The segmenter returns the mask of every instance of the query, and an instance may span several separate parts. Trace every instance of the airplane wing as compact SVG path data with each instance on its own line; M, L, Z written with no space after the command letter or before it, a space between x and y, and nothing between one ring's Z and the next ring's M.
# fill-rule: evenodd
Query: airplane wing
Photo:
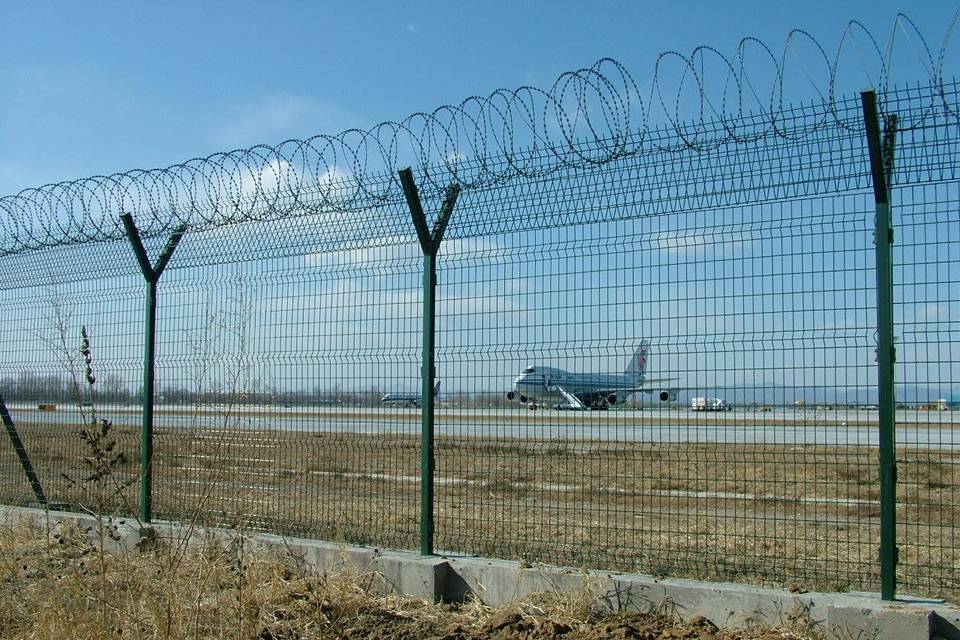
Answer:
M580 410L586 409L586 407L582 401L575 395L567 391L561 385L555 385L551 388L560 393L570 406Z
M633 387L637 390L644 390L649 387L653 385L661 385L665 383L674 382L680 379L675 377L673 378L647 378L643 380L641 386Z

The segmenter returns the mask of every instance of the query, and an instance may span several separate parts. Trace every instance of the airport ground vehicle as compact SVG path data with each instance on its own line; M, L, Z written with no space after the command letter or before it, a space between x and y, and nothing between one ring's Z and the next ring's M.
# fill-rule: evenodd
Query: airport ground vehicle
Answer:
M696 397L692 398L690 407L692 411L727 411L731 409L731 407L724 399L720 398Z

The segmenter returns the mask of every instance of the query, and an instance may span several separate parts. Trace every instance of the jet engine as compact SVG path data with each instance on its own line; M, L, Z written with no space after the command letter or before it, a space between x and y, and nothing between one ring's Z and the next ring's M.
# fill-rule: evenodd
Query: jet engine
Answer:
M606 400L609 405L616 405L619 400L619 399L616 393L612 393L607 396Z
M506 394L507 399L512 401L515 397L515 392L513 391L508 391Z
M677 397L677 390L672 389L670 390L661 390L658 396L661 402L675 401Z
M519 399L521 403L525 404L528 402L528 398L524 395L520 395Z

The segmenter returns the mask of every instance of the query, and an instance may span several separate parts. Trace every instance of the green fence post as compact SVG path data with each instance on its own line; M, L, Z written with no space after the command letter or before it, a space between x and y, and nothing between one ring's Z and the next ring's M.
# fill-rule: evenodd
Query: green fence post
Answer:
M157 294L157 283L171 257L187 228L186 223L178 226L168 240L155 265L151 265L137 228L130 214L122 214L121 219L147 284L145 327L145 340L143 382L143 412L141 428L140 521L145 524L150 522L152 517L152 473L155 361L155 353Z
M48 502L39 479L35 472L29 457L2 396L0 396L0 416L27 478L36 497L41 506L45 506Z
M423 304L421 390L422 429L421 434L421 492L420 547L421 555L432 555L434 535L434 481L435 463L434 440L434 393L436 372L435 355L436 259L446 227L460 191L459 185L453 184L448 187L443 205L431 233L424 213L411 169L407 168L399 171L400 179L424 255L423 285Z
M892 260L893 229L891 215L890 189L893 163L893 152L897 121L897 115L886 116L883 138L881 142L875 92L866 91L861 94L873 183L876 209L875 228L877 297L877 351L879 406L879 469L881 512L879 557L881 574L881 596L883 600L896 600L896 568L898 561L898 550L896 544L896 490L894 365L896 356L894 338Z

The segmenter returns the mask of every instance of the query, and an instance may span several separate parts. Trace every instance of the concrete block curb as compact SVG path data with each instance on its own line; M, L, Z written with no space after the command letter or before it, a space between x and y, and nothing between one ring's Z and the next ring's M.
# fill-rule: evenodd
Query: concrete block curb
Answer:
M409 552L384 550L268 534L244 532L244 540L266 549L293 555L316 571L337 572L350 569L377 575L376 590L439 601L461 602L474 596L490 606L504 606L536 593L588 591L610 611L635 610L668 610L687 620L701 615L722 628L741 627L752 624L781 625L798 616L805 617L829 637L880 640L929 640L933 637L960 640L960 609L934 600L908 599L891 603L881 601L877 595L846 593L792 593L785 590L730 583L703 582L684 579L659 579L652 576L580 570L543 565L533 566L510 561L448 555L425 557ZM150 533L142 531L134 519L105 519L113 535L105 540L109 552L131 552L154 537L200 545L212 536L223 540L236 540L239 534L236 530L191 527L181 523L159 522L150 524ZM70 521L89 527L91 536L96 536L97 518L90 515L0 506L0 524L29 523L40 527Z

